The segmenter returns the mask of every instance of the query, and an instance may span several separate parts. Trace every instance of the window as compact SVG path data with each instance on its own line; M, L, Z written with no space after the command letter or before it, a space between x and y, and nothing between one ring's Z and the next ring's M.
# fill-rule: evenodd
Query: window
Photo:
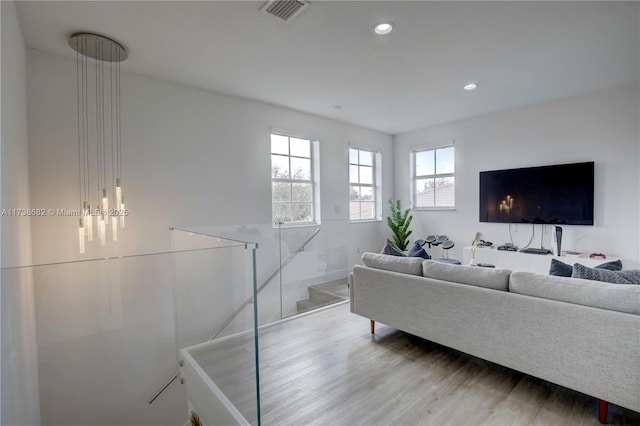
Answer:
M271 171L272 193L272 223L297 224L308 224L315 223L314 194L314 141L307 139L271 133Z
M455 179L454 146L447 146L438 148L412 151L413 187L413 204L414 208L440 208L451 209L455 207Z
M379 204L380 195L379 190L379 183L380 179L376 165L380 163L380 154L372 151L354 148L349 148L349 163L350 221L378 220L381 216Z

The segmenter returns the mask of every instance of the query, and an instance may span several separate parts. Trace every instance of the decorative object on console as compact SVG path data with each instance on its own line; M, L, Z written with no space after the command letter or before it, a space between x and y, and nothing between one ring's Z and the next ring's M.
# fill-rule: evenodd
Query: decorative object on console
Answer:
M476 246L479 240L481 235L480 232L476 232L474 239L472 242L471 247L471 253L472 253L470 262L469 263L470 266L474 266L477 265L475 258Z
M605 254L601 253L591 253L589 257L592 258L598 258L605 259L608 257Z
M551 262L549 271L549 275L565 277L571 277L573 272L573 266L556 259L551 259ZM621 260L617 259L619 260L607 262L594 267L594 269L606 270L615 271L621 271L623 266Z
M106 225L112 222L111 230L112 240L117 241L119 228L125 228L125 210L122 186L122 144L120 63L129 57L124 47L112 39L99 35L88 33L75 33L68 40L69 46L76 51L76 72L78 139L78 171L80 212L79 225L79 239L80 253L85 253L85 240L93 241L93 216L96 216L97 233L102 246L106 245ZM95 131L95 138L90 138L90 131ZM97 146L89 146L94 139ZM90 118L95 116L95 122L90 123ZM95 106L89 104L95 99ZM94 157L97 163L91 165ZM90 65L89 58L95 60Z
M568 251L566 251L565 254L565 256L570 257L580 257L582 256L582 252Z
M548 249L542 248L525 248L520 250L520 252L528 254L548 255L553 253Z
M561 246L563 230L561 226L555 226L555 230L554 239L556 243L556 251L555 255L560 256L561 254Z
M389 203L391 212L391 216L387 216L387 225L391 228L394 241L400 250L406 250L409 243L409 237L412 232L409 228L413 217L409 214L411 209L402 210L401 203L399 199L394 203L392 199L389 199Z

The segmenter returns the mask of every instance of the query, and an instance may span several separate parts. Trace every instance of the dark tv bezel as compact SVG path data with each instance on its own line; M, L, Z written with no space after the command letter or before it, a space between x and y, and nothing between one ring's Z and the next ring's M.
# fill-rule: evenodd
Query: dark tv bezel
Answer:
M528 167L480 171L478 185L479 190L478 197L478 215L480 223L517 223L540 224L566 225L585 226L595 226L595 161L589 161L583 162L556 164ZM507 220L491 220L483 218L483 214L487 210L483 209L482 200L482 175L490 173L510 173L526 171L550 169L554 169L571 166L584 166L590 164L591 192L591 216L590 220L581 221L571 220L567 221L562 218L558 220L539 220L538 218L531 220L517 220L513 219Z

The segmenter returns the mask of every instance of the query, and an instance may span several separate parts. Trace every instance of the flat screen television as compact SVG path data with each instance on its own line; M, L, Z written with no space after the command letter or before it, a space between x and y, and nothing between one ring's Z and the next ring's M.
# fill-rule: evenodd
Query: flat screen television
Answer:
M560 224L573 225L594 225L594 162L578 163L480 172L479 181L479 222Z

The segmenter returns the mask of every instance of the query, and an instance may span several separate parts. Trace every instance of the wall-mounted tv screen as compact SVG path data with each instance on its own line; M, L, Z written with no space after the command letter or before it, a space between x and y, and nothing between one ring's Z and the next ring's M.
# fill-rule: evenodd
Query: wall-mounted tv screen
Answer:
M594 225L594 162L580 163L480 172L479 181L480 190L479 211L479 222L520 223L539 223L577 225Z

